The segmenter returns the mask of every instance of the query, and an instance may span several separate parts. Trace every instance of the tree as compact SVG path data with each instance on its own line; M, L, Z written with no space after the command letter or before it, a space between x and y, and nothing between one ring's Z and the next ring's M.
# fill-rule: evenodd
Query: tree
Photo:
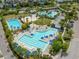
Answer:
M76 9L74 9L72 10L73 14L73 20L77 20L77 18L78 18Z
M62 47L62 51L65 52L67 51L69 44L67 43L63 43Z
M20 3L20 6L23 7L27 7L28 5L28 3L27 2L24 2Z
M22 24L22 29L24 30L29 26L27 24Z
M51 4L51 6L55 6L56 4L56 0L51 0L50 6Z
M53 44L50 49L50 54L55 55L61 50L62 46L62 42L58 40L54 40L53 43Z
M0 21L4 20L3 19L3 16L1 14L0 16Z
M62 19L59 23L61 27L64 27L62 28L66 27L66 20L64 19Z
M4 10L7 11L8 11L10 7L9 6L5 6Z
M69 3L64 3L60 5L60 9L61 9L65 12L67 12L71 10L72 5Z
M34 52L32 52L30 56L34 58L35 59L37 59L38 56L36 55L38 55L36 50L35 52L34 50Z
M2 3L2 0L0 0L0 3Z
M64 36L64 40L70 40L72 38L73 30L71 29L67 29Z
M17 3L16 8L16 9L20 9L21 7L19 3Z
M37 55L39 59L41 58L41 54L42 54L40 49L38 47L37 51Z
M35 59L41 59L42 58L42 54L39 48L38 47L37 51L35 51L31 53L31 57L33 57Z

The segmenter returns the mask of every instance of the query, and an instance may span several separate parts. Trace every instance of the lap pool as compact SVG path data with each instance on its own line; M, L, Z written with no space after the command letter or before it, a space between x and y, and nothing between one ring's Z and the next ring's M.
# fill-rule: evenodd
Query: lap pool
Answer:
M10 30L14 30L21 29L21 24L19 20L17 19L9 19L8 21L7 19L7 24Z
M47 48L49 44L48 42L41 41L44 40L40 38L42 37L49 36L51 33L53 35L57 33L59 31L57 29L51 28L47 30L42 32L36 32L32 34L34 35L30 36L26 34L22 36L19 40L19 42L23 43L24 45L30 48L35 47L35 48L39 48L43 51L45 51ZM49 40L50 40L50 39L49 38Z

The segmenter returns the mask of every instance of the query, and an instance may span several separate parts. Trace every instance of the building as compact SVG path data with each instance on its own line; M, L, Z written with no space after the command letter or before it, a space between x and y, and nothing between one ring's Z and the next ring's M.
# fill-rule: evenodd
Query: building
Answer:
M4 2L9 3L16 3L27 2L29 0L2 0L3 4Z
M61 3L64 2L73 2L71 1L75 2L79 2L79 0L58 0L56 1Z
M72 0L57 0L57 2L70 2L74 0Z
M22 18L21 17L21 21L24 23L28 23L34 21L35 21L39 18L35 15L37 14L30 14L32 15Z
M48 0L28 0L28 2L33 3L37 2L39 4L44 4L48 2Z
M5 6L7 6L12 7L17 5L17 3L29 2L27 1L29 0L2 0L2 4Z

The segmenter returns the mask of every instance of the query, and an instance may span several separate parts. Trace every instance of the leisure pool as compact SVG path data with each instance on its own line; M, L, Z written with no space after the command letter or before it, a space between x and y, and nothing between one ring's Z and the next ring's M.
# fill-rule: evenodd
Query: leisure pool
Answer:
M46 16L52 18L53 18L59 13L56 11L51 10L53 11L47 11L49 12L44 11L38 12L38 15L42 16Z
M8 21L7 19L7 24L10 30L14 30L21 29L21 24L19 20L17 19L9 19Z
M54 15L55 17L58 13L54 11L50 12L46 15L49 17L54 18Z

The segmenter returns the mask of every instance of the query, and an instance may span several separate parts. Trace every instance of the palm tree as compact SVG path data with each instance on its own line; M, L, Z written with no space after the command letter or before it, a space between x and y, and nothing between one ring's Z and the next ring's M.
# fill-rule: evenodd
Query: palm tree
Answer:
M21 7L19 3L16 5L16 9L20 9Z
M61 27L66 27L66 23L65 19L62 19L59 23Z
M62 20L61 20L59 24L60 24L63 29L63 33L61 34L62 36L62 42L65 43L64 38L63 38L65 34L66 28L67 30L68 19L66 18Z
M70 12L66 12L66 14L65 18L69 20L69 21L74 20L77 18L77 10L73 8Z
M0 16L0 21L4 20L3 19L3 16L1 14Z
M62 35L63 37L67 29L70 29L69 25L70 21L72 21L76 18L77 14L75 10L74 9L70 12L66 12L65 15L66 13L65 17L66 18L60 21L61 28L62 26L64 30ZM64 41L63 40L63 42L64 42Z
M62 41L61 40L63 39L59 38L57 39L59 40L54 40L52 46L51 45L49 53L54 56L55 55L61 50L62 46Z
M56 0L51 0L51 5L54 6L56 5Z
M31 53L31 57L33 57L35 59L41 59L41 54L42 54L39 48L38 47L37 51L35 51Z
M76 9L74 9L72 10L73 14L73 19L76 20L78 19L75 19L79 17L77 17L77 13Z
M37 49L38 59L41 59L41 53L42 55L40 48Z
M66 40L70 40L72 37L73 32L72 28L66 28L65 32L63 36L63 39Z

